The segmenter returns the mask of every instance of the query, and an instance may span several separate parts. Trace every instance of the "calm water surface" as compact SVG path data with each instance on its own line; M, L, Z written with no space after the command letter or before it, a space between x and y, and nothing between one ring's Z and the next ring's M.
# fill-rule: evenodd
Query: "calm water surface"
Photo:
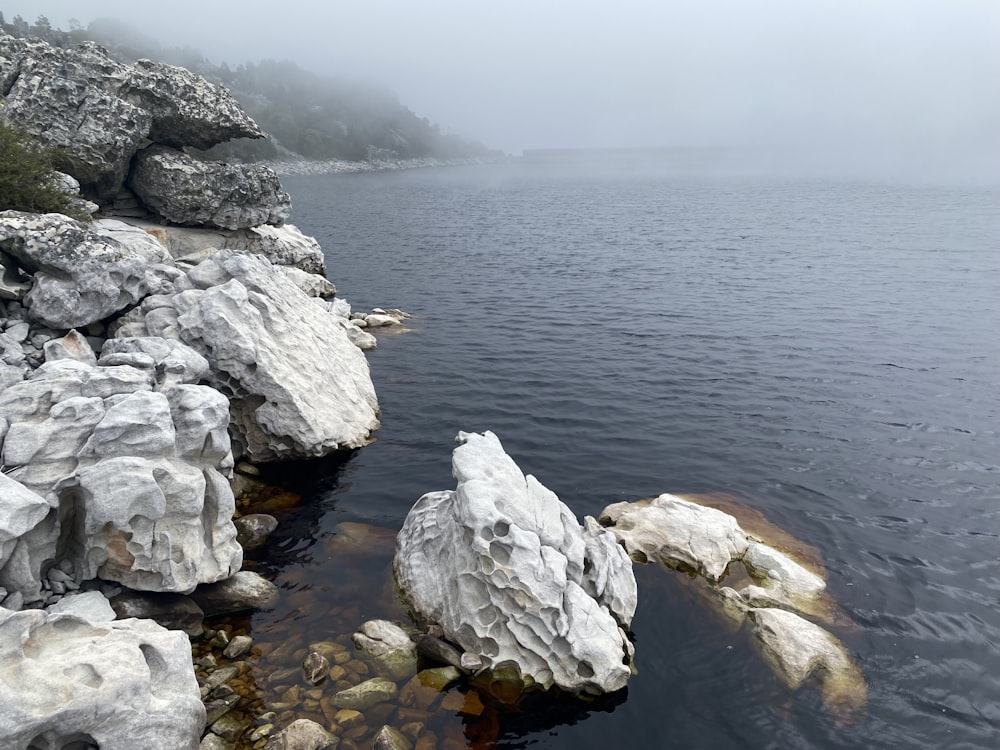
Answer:
M1000 746L1000 246L1000 194L992 189L714 176L623 168L612 172L525 164L379 174L285 178L300 229L317 237L327 252L329 275L357 309L393 305L415 314L410 333L383 336L369 357L384 416L378 440L343 464L314 465L290 478L306 491L302 508L284 519L265 566L285 592L281 606L253 617L254 636L318 640L384 611L370 588L383 582L392 549L383 547L352 563L333 553L339 522L355 520L395 529L421 493L454 487L449 463L456 431L493 429L524 471L533 473L578 514L598 514L607 503L670 492L726 492L820 551L828 571L829 589L855 625L835 630L859 662L869 684L868 712L857 723L842 726L823 706L816 688L791 693L763 666L745 630L734 631L697 603L680 577L649 565L639 569L640 605L634 624L638 672L623 695L590 711L565 707L499 719L493 736L469 745L560 748L987 748ZM343 622L332 622L328 606L344 602Z

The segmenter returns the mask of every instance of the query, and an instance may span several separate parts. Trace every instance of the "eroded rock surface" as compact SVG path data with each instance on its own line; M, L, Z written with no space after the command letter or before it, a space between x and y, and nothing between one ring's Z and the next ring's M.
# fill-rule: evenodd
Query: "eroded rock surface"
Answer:
M40 610L13 612L0 608L0 733L6 748L75 747L74 742L91 743L105 750L194 750L198 745L206 717L192 666L189 640L183 633L168 631L148 620L93 622L76 615L47 613Z
M3 103L0 118L24 129L48 145L61 147L69 162L63 168L98 198L112 197L126 177L132 156L147 140L204 148L237 137L263 137L263 132L241 109L235 99L225 90L182 68L142 60L133 67L115 62L103 48L90 41L71 49L55 48L38 39L20 39L0 34L0 53Z
M17 260L20 267L34 275L33 285L23 301L31 317L52 328L65 329L91 324L138 302L150 291L149 275L151 268L169 259L166 249L148 234L118 222L98 223L92 228L60 214L36 214L7 211L0 213L0 250Z
M220 580L240 569L242 554L231 519L236 505L224 474L232 464L227 431L229 416L227 399L209 387L180 383L155 392L153 374L130 366L97 366L65 357L44 363L26 379L0 392L0 414L9 426L0 435L0 454L9 475L48 500L55 512L19 539L21 551L0 570L0 585L23 591L29 602L38 592L43 566L54 560L70 560L76 581L99 577L142 590L188 592L199 583Z
M231 165L223 163L199 161L176 149L154 144L137 154L128 185L142 200L145 205L168 220L178 224L214 226L229 229L249 228L264 224L282 224L291 212L290 196L282 190L278 176L269 168L261 166Z
M593 694L614 691L624 687L630 675L631 646L623 629L629 626L636 606L636 586L629 558L606 531L589 521L585 530L565 505L532 476L523 474L492 432L480 434L460 433L452 461L457 490L429 493L418 500L409 513L398 536L394 568L401 591L420 617L441 627L446 638L478 658L484 670L516 668L525 684Z
M321 456L340 449L361 447L378 424L376 398L367 361L361 351L351 342L338 319L306 295L262 257L241 255L226 249L191 269L171 294L147 298L116 335L148 335L179 339L205 357L211 368L209 383L230 397L231 433L240 453L255 462Z

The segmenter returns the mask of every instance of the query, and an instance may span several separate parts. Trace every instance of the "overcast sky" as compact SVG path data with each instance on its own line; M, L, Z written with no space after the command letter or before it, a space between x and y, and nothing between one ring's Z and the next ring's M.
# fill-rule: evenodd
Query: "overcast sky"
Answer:
M185 43L200 48L210 59L234 64L263 58L290 59L316 72L373 79L395 91L406 106L449 129L514 153L523 148L780 144L821 144L922 153L939 157L984 146L1000 152L1000 0L531 0L330 0L321 6L313 0L216 2L184 0L156 4L105 0L0 0L0 8L8 19L19 13L31 22L42 12L61 29L74 17L84 24L103 15L120 18L168 46Z

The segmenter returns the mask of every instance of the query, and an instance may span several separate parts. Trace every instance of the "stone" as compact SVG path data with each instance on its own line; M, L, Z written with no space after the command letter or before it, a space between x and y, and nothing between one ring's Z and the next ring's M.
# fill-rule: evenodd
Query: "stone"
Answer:
M231 750L233 746L217 735L209 733L202 740L199 746L199 750Z
M212 617L270 607L277 599L277 587L253 571L244 571L236 573L230 577L217 583L200 586L192 593L192 598L204 611L207 617Z
M195 750L199 743L206 716L193 670L188 639L184 634L168 631L149 621L135 620L94 623L77 616L30 610L16 613L0 609L0 706L0 736L7 747L25 748L44 741L46 747L68 747L85 742L109 750L123 750L140 747L152 750Z
M253 642L251 636L239 635L232 638L230 642L224 650L223 655L229 659L238 659L247 654L252 646Z
M17 588L16 581L11 581L1 573L9 560L14 557L21 537L33 529L49 515L51 508L45 498L32 491L5 473L0 471L0 582L12 589ZM37 592L41 582L41 575L28 574L30 585L26 587L30 593ZM29 553L22 543L19 558Z
M87 41L70 49L56 48L37 38L20 39L0 35L0 57L7 65L0 118L27 131L46 145L59 147L68 163L65 169L88 191L102 199L113 197L124 180L134 153L148 139L178 146L187 145L203 148L236 137L264 137L262 132L227 91L182 68L146 61L130 66L117 62L100 45Z
M651 500L634 503L617 503L609 506L601 513L600 523L608 527L633 558L641 562L659 560L669 567L690 570L704 576L713 582L718 582L731 562L742 558L750 545L750 539L732 516L716 509L694 503L670 494L663 494Z
M381 677L376 677L362 682L351 688L340 691L333 696L332 703L338 708L351 709L363 712L378 704L393 700L398 695L398 688L395 682Z
M153 620L165 628L182 631L191 636L200 636L205 612L188 596L171 593L124 591L111 598L110 603L118 618L122 619L133 618L144 618Z
M305 658L302 664L303 673L306 681L313 685L317 685L325 681L330 667L328 659L322 655L316 652L310 652Z
M86 592L69 594L46 609L51 614L70 614L82 618L94 624L114 621L117 617L116 612L106 597L99 590Z
M764 543L755 541L750 545L743 558L743 562L750 576L761 582L762 588L771 592L780 599L792 603L804 600L815 599L823 594L826 588L826 584L823 578L810 571L786 554Z
M264 224L281 225L291 212L290 198L282 189L277 175L267 167L256 165L242 165L200 161L176 149L154 144L138 152L127 184L146 206L171 222L184 225L206 225L229 229L249 228Z
M366 316L365 319L366 327L370 328L396 325L400 322L395 317L385 314L378 314L374 313Z
M73 359L59 359L42 364L29 379L0 391L0 413L10 425L2 439L0 454L10 476L47 498L54 511L44 523L21 538L24 553L14 568L9 564L0 571L0 583L28 592L45 561L69 559L75 581L99 577L140 590L188 592L198 584L226 578L240 568L242 555L231 520L236 504L223 473L232 465L227 436L228 404L222 395L204 386L182 385L164 392L151 392L148 374L127 366L98 367Z
M377 348L377 339L373 335L361 330L358 326L353 325L354 321L349 322L341 318L336 318L337 322L346 333L350 341L356 346L363 351L368 351Z
M244 733L248 726L248 721L238 717L231 713L227 713L214 722L210 727L210 732L229 742L234 742Z
M337 291L335 285L323 276L303 271L293 266L277 266L281 272L307 296L326 299L334 297Z
M34 274L34 284L23 300L31 318L53 328L64 329L84 326L107 317L139 301L149 292L147 272L150 265L161 262L168 257L165 249L149 236L129 235L126 242L100 231L100 226L89 227L60 214L32 214L13 211L0 212L0 249L15 258L23 269Z
M410 740L399 730L389 725L384 725L375 735L372 746L373 750L412 750L413 746Z
M237 530L237 539L245 551L254 550L265 545L269 536L278 526L278 520L269 514L249 514L233 520Z
M330 733L321 725L308 719L298 719L280 731L270 737L264 746L265 750L322 750L336 747L338 743L338 738Z
M747 614L753 625L753 632L763 651L765 658L790 688L797 689L813 674L821 680L821 695L825 705L842 718L861 715L867 701L867 688L863 675L842 644L827 631L793 612L775 608L753 608Z
M136 359L122 359L122 355L142 355L142 361L149 362L154 371L158 390L164 390L176 384L196 384L206 378L210 369L208 361L200 354L190 347L177 340L146 336L140 337L118 337L107 339L103 345L98 363L102 365L133 364Z
M429 634L424 634L417 639L416 646L420 655L436 663L450 665L462 670L462 654L451 645Z
M45 361L54 361L60 359L70 359L96 366L97 362L96 355L84 336L73 329L64 337L47 341L43 346Z
M155 308L144 313L147 334L160 335L162 317L175 336L206 358L211 365L210 384L229 397L234 451L254 462L316 457L366 444L372 431L378 427L378 405L366 358L349 340L337 320L288 281L263 257L239 255L227 250L194 267L187 275L193 288L173 295L170 308Z
M420 618L441 628L445 638L478 657L488 671L509 673L512 668L525 687L559 687L571 693L600 694L622 689L630 676L631 645L623 629L629 627L636 605L636 585L629 557L597 523L581 527L567 506L532 476L523 474L492 432L481 434L460 433L452 461L457 490L424 494L411 509L398 535L394 569L399 589Z
M352 639L355 646L373 665L380 674L396 681L408 678L417 671L417 654L416 647L406 632L396 624L385 620L373 620L364 623L358 632L353 634Z
M19 264L15 258L6 253L0 251L0 299L17 300L22 300L32 286L30 280L21 273ZM18 341L24 341L22 336Z

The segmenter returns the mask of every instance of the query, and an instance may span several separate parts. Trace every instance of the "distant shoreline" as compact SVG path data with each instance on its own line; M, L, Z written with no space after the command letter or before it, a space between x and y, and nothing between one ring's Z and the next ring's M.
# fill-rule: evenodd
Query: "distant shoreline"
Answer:
M334 160L313 161L309 160L281 161L263 161L256 164L268 167L279 175L305 175L338 174L404 170L426 168L464 166L507 162L512 157L502 156L445 159L429 157L423 158L360 161Z

